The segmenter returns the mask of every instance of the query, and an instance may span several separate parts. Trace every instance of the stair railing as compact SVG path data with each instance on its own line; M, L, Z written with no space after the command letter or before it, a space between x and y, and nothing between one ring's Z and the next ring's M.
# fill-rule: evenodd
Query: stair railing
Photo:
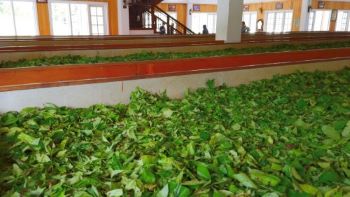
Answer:
M176 33L177 34L190 35L194 35L195 33L185 25L180 22L176 19L174 18L166 12L157 6L155 5L153 5L150 10L154 18L156 18L157 19L153 21L157 23L156 24L157 28L159 25L157 22L165 22L167 27L166 26L168 34L172 34ZM162 19L163 20L158 20L158 19Z

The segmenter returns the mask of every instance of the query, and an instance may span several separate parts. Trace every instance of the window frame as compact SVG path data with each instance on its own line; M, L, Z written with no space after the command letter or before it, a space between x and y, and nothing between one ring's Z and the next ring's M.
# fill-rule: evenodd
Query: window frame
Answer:
M28 37L34 36L38 36L40 35L39 26L39 21L37 7L37 1L35 0L2 0L6 2L6 1L11 3L11 9L13 21L15 35L8 35L10 36L23 37L30 36ZM13 2L30 2L34 3L33 9L34 15L34 22L35 34L33 35L18 35L17 30L16 23L17 25L16 20L14 6ZM0 36L1 37L8 37L6 36Z
M342 10L338 10L337 13L337 17L335 29L334 31L337 32L350 32L350 9L347 10L343 9ZM347 16L346 26L345 29L347 30L343 31L337 30L338 23L339 17L339 12L347 12L348 15Z
M318 32L320 31L315 31L314 29L316 13L318 11L326 11L330 12L330 15L328 23L328 30L320 30L321 32L325 32L330 31L331 21L332 10L330 9L311 9L309 13L308 14L308 30L306 31L313 32ZM311 29L309 29L310 23L309 25L310 21L309 22L310 15L312 12L313 14L313 18L312 22Z
M271 33L271 34L278 33L284 33L291 32L293 28L293 21L294 13L292 9L287 9L289 10L268 10L264 11L264 32ZM267 32L268 18L268 14L270 13L274 13L275 17L274 18L273 28L275 31L276 25L276 17L277 13L283 13L282 23L281 28L282 26L282 31L280 32ZM291 26L290 31L284 31L285 27L285 20L287 12L292 14L291 22Z
M217 21L217 13L215 12L193 12L191 16L192 26L191 24L191 28L194 32L195 31L193 27L193 14L206 14L207 18L206 23L209 33L210 34L214 34L216 33ZM215 20L213 20L213 21L215 25L216 26L212 28L214 29L209 29L208 24L209 18L208 16L210 15L215 16ZM200 24L199 26L200 32L197 32L200 34L202 34L202 26L205 24ZM196 31L195 34L197 34L197 33Z
M244 14L249 14L250 19L251 21L251 16L252 14L256 15L255 28L252 32L252 29L251 24L247 25L250 29L250 32L248 33L256 33L257 31L258 14L258 11L243 11L242 16L242 22L244 19ZM247 23L245 20L244 22L247 24ZM249 24L251 22L250 20Z
M48 0L48 8L50 24L50 29L51 35L55 36L53 30L52 11L52 3L64 3L69 4L70 33L70 35L63 35L63 36L86 36L86 35L73 35L72 24L71 4L86 4L88 8L87 12L88 16L89 30L89 35L87 35L88 36L101 36L110 35L109 28L109 19L108 6L108 2L104 2L84 1L76 1L56 0ZM90 7L93 6L103 7L104 21L104 29L105 33L102 35L93 35L92 32L91 14ZM57 36L62 36L61 34Z

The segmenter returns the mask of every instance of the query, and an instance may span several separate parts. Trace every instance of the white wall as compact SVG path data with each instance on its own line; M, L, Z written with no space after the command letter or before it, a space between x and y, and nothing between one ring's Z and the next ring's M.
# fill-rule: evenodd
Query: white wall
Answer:
M129 15L129 9L127 8L124 9L123 6L123 0L118 0L118 27L119 35L128 35L130 34Z

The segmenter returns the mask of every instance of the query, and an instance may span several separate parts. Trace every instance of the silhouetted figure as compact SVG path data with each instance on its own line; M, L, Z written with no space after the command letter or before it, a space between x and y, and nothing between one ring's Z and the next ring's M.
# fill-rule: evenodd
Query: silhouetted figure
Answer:
M174 23L172 23L170 27L170 35L173 35L174 33L175 28L174 27Z
M166 31L164 24L165 26L164 22L160 27L159 30L161 35L165 35Z
M241 30L242 33L249 33L250 29L250 28L246 26L245 22L243 20Z
M203 25L203 29L202 34L206 35L210 33L209 32L206 25Z

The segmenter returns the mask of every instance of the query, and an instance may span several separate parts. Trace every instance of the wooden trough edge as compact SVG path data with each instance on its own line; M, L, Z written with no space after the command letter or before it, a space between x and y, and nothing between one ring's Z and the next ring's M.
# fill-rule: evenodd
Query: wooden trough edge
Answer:
M319 62L325 61L350 59L350 48L342 48L340 49L327 49L303 51L268 53L244 55L185 59L145 61L139 62L117 63L92 64L72 65L65 65L42 67L0 69L0 92L30 89L74 85L98 83L125 80L129 80L169 76L184 75L199 73L256 68L306 63Z

